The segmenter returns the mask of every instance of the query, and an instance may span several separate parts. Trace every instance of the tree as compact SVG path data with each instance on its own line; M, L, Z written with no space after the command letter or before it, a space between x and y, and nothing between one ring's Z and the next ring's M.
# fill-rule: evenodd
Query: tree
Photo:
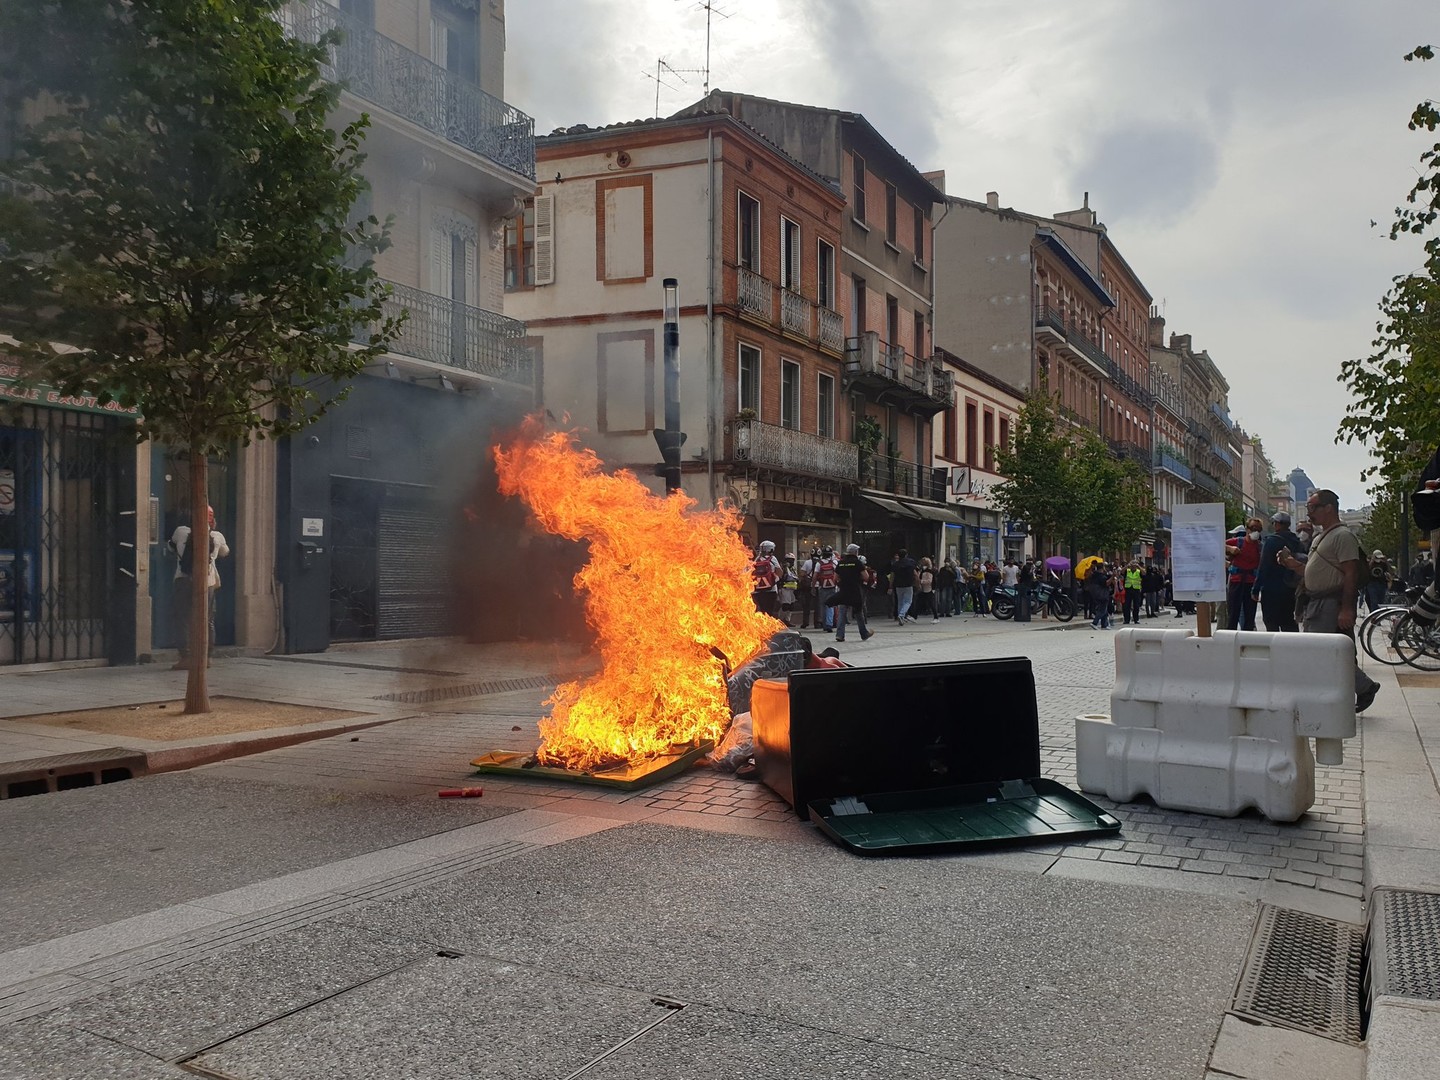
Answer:
M1393 240L1405 235L1424 236L1424 265L1419 271L1397 277L1380 304L1381 315L1371 356L1342 362L1341 377L1353 395L1335 441L1367 444L1380 463L1363 474L1363 479L1380 474L1379 490L1393 484L1408 485L1440 442L1440 408L1436 407L1436 387L1440 385L1440 235L1431 232L1440 214L1440 142L1420 154L1423 171L1407 195L1407 205L1396 209L1389 236ZM1418 103L1409 121L1409 129L1435 132L1440 123L1440 112L1431 100ZM1434 59L1431 46L1419 46L1404 57L1407 62Z
M1116 459L1098 435L1087 430L1075 450L1076 484L1087 493L1073 501L1076 519L1073 527L1077 542L1085 550L1101 552L1130 549L1138 536L1153 529L1155 524L1155 504L1149 477L1132 461Z
M1400 574L1408 572L1408 566L1399 565L1402 549L1407 553L1420 551L1419 545L1424 536L1414 525L1407 515L1405 519L1409 534L1408 545L1401 548L1401 518L1400 511L1402 495L1400 489L1393 487L1380 490L1380 498L1374 503L1368 523L1359 530L1360 543L1367 554L1374 550L1380 550L1397 563L1397 569ZM1403 497L1408 498L1408 487Z
M136 435L182 447L189 454L194 563L186 712L209 711L205 667L208 644L205 513L207 455L296 432L345 395L349 380L385 349L400 323L382 316L383 289L367 256L384 248L387 232L374 218L353 224L351 208L363 188L360 147L367 117L336 132L326 126L339 94L320 72L330 40L311 46L288 37L278 18L278 0L0 0L0 39L14 46L3 65L22 99L52 102L48 115L22 132L17 158L3 167L24 193L0 201L0 317L13 327L32 375L71 393L87 392L143 411ZM359 327L371 327L365 346L350 344Z
M1037 550L1043 550L1045 538L1066 536L1070 531L1075 500L1081 493L1077 491L1071 454L1074 446L1069 430L1060 430L1052 400L1042 392L1031 395L1021 408L1010 445L995 447L997 469L1006 480L992 489L992 497L1006 517L1025 521L1034 537Z

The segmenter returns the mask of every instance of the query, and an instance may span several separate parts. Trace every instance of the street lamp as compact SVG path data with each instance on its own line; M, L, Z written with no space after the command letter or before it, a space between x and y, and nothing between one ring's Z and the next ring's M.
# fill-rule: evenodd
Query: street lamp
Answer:
M664 278L663 283L664 428L654 429L653 433L662 455L662 462L655 467L656 475L664 477L667 494L681 490L681 449L686 437L680 430L679 370L678 365L678 279Z

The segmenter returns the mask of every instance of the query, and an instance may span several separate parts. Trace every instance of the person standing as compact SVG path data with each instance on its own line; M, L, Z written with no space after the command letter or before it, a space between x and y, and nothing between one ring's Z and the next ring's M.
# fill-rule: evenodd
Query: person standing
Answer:
M1384 604L1394 575L1389 561L1381 550L1377 549L1373 552L1368 565L1368 578L1364 590L1365 604L1372 613Z
M957 566L951 558L947 557L936 572L937 597L939 616L950 617L955 613L958 584L964 568Z
M1151 563L1143 572L1143 582L1146 616L1150 618L1157 617L1161 608L1164 588L1164 577L1163 572L1157 564Z
M785 553L778 584L779 608L782 620L789 626L793 627L793 614L799 582L796 566L796 557L794 553Z
M1002 584L1003 574L993 560L986 563L983 579L983 586L981 598L982 603L978 606L977 611L981 616L988 615L993 609L995 591Z
M923 557L917 569L915 603L915 613L919 615L928 612L932 615L932 622L939 620L935 591L935 570L929 557Z
M819 555L814 562L812 582L815 590L817 610L817 623L825 632L832 632L835 628L832 598L835 594L838 585L837 566L838 560L831 545L824 545L820 550Z
M815 592L813 582L814 564L819 552L814 550L799 566L797 574L797 585L796 594L802 617L801 629L808 629L814 615L817 627L821 626L822 616L815 616Z
M1138 625L1140 618L1140 609L1143 596L1143 573L1137 560L1132 560L1125 569L1124 576L1125 593L1124 612L1124 621L1126 625L1133 623Z
M1267 630L1273 632L1298 632L1299 627L1294 615L1296 575L1279 564L1280 553L1287 550L1293 554L1301 553L1301 541L1290 528L1291 520L1289 513L1282 511L1272 515L1272 531L1262 542L1252 595L1259 602L1262 619Z
M916 621L910 610L912 606L916 573L916 561L908 555L907 549L901 548L896 554L891 567L892 579L891 583L895 599L895 612L898 625L903 625L907 618L912 622Z
M1327 488L1312 493L1306 504L1309 518L1318 530L1303 566L1306 600L1304 631L1308 633L1338 633L1353 638L1364 557L1358 539L1340 520L1337 494ZM1357 663L1353 669L1357 713L1365 712L1373 702L1381 687ZM1302 565L1288 549L1281 554L1281 566L1298 573Z
M868 628L866 620L864 590L864 579L867 570L865 559L860 554L859 545L851 543L837 563L838 586L835 595L836 602L834 606L836 642L844 642L848 617L853 614L863 643L874 635Z
M781 565L774 555L775 546L772 540L761 541L751 567L753 581L752 595L757 611L778 618L778 585L781 573Z
M1263 524L1257 517L1247 521L1242 535L1227 542L1227 561L1229 565L1227 596L1227 629L1255 631L1256 598L1253 594L1256 572L1260 562Z
M1095 629L1108 629L1110 625L1110 609L1113 578L1104 561L1091 564L1084 580L1084 587L1092 614L1091 626Z
M172 667L176 670L189 668L189 640L191 605L191 585L194 568L194 553L191 548L191 525L179 525L168 542L168 546L178 559L173 578L172 609L178 634L178 646L179 660ZM213 655L215 632L214 617L216 591L222 582L217 567L217 559L230 556L230 549L223 534L216 530L213 508L206 506L209 542L206 613L210 647Z
M1428 625L1440 621L1440 579L1436 575L1433 559L1436 551L1440 546L1440 449L1437 450L1422 473L1419 489L1411 495L1412 518L1417 528L1429 535L1430 547L1429 557L1421 572L1411 584L1421 584L1420 579L1424 578L1424 591L1410 609L1411 616L1418 622Z

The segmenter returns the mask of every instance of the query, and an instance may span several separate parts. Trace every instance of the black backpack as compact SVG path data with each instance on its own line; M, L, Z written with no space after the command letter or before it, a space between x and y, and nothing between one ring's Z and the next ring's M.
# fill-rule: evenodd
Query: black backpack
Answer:
M193 529L185 541L183 552L179 556L179 569L181 574L188 577L193 573L193 558L195 533Z

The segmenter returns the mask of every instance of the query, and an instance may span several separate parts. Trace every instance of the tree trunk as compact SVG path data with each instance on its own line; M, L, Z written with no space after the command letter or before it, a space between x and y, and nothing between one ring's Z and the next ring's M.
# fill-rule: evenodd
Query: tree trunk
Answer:
M188 673L184 714L208 713L210 709L207 680L209 649L209 600L210 538L208 508L208 459L205 453L192 449L190 453L190 508L191 530L189 541L191 556L191 603L188 640Z

